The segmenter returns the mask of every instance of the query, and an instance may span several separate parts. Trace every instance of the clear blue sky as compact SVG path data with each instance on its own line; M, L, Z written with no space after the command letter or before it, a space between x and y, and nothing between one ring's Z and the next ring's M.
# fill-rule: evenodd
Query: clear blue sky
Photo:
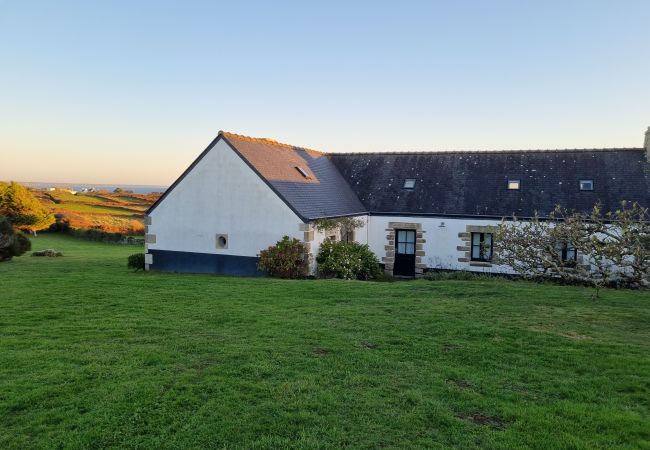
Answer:
M650 125L650 0L353 2L316 2L82 1L0 1L0 179L110 183L167 184L177 177L221 129L328 151L346 151L616 147L642 146L644 129Z

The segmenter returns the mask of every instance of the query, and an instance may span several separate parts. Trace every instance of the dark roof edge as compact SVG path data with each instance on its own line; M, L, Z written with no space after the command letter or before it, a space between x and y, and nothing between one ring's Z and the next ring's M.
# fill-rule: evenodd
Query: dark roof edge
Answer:
M373 155L381 156L402 155L434 155L473 154L505 154L538 153L561 153L584 152L609 152L632 151L645 151L645 148L627 147L622 148L611 148L553 149L535 149L513 150L452 150L446 151L442 150L436 151L394 151L366 152L340 152L336 153L330 152L324 154L329 157L334 156L348 156L352 155L356 156Z
M420 217L443 218L470 219L493 220L502 220L514 216L519 219L526 220L532 219L532 217L522 217L511 214L505 215L482 215L478 214L474 215L462 214L434 213L386 212L369 212L368 216L383 216L394 217L398 216L405 217ZM541 219L546 216L540 216Z
M322 219L327 219L358 216L381 216L394 217L398 216L405 217L417 217L440 218L474 219L483 220L507 220L513 217L512 214L508 215L478 215L456 214L434 213L421 213L399 212L370 212L367 211L355 213L329 216L321 216L308 218L310 221ZM526 217L513 215L519 219L528 221L534 217ZM548 216L538 216L541 219Z
M337 215L317 216L308 218L310 221L322 219L330 219L346 217L362 216L371 215L366 211L359 211L361 212L350 213Z
M433 213L410 213L388 212L360 212L351 214L328 216L322 216L309 218L308 221L313 221L321 219L328 219L358 216L372 216L401 217L419 217L434 218L457 219L486 220L508 221L519 220L528 221L535 218L531 216L520 216L511 214L507 215L477 215L455 214ZM536 218L542 220L549 220L549 216L545 215L541 215ZM606 222L611 223L611 221Z

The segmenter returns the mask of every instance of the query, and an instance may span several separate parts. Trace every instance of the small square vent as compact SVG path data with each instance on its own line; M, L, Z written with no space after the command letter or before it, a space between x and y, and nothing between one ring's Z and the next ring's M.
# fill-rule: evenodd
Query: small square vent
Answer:
M217 234L216 237L216 248L219 249L227 249L228 247L228 235L226 234Z

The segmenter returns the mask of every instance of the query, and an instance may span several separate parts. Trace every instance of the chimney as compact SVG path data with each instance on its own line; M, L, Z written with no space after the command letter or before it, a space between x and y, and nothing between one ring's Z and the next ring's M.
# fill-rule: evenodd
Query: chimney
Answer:
M646 152L646 159L650 164L650 127L648 127L648 129L645 133L645 138L644 145Z

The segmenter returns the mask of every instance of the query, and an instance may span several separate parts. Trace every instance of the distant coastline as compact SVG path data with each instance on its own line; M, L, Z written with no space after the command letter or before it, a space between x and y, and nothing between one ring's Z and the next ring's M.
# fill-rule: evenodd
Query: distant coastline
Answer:
M61 188L69 188L76 191L81 191L85 188L86 189L94 188L97 190L102 190L113 191L117 188L120 188L126 191L132 191L139 194L145 194L163 192L167 189L168 186L150 185L109 184L74 183L36 182L19 182L19 183L31 188L38 189L46 189L50 187Z

